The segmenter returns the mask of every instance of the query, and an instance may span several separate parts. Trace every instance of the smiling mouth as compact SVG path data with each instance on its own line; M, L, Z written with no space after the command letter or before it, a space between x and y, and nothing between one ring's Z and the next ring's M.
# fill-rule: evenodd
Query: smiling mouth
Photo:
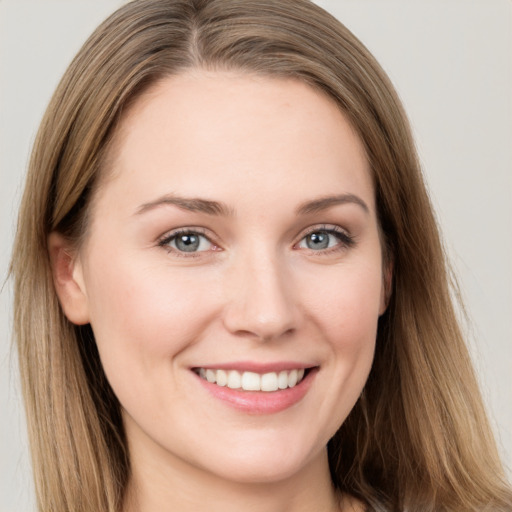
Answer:
M308 373L309 369L300 368L300 369L285 370L278 372L259 373L247 371L241 372L234 370L196 368L192 370L201 378L210 383L223 387L245 391L252 391L273 392L294 387L301 382Z

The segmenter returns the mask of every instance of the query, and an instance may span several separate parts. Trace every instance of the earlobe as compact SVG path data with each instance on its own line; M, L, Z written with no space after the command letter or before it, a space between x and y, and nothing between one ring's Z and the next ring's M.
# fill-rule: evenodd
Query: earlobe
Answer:
M56 232L52 232L48 237L48 248L53 277L54 286L60 303L66 317L74 324L81 325L89 323L89 310L81 263L70 243L64 236Z

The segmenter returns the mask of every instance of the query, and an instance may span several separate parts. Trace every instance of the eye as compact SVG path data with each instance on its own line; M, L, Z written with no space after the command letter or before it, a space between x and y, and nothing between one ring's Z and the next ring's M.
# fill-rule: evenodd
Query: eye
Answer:
M339 248L340 249L352 246L354 242L353 238L345 232L338 229L330 228L324 228L320 229L315 229L304 236L296 247L303 249L307 249L315 251L322 251Z
M174 232L167 236L159 242L159 246L166 248L171 251L182 253L194 253L207 251L215 249L216 247L205 235L199 232L191 230L180 230L182 231Z

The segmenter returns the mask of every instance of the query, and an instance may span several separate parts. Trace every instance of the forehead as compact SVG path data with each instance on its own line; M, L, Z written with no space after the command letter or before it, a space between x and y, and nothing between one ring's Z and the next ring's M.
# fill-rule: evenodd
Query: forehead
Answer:
M233 72L211 72L195 70L180 75L166 78L154 85L137 100L123 118L116 134L110 164L112 181L122 181L150 201L156 185L164 192L172 193L174 188L187 195L208 194L228 189L238 180L241 187L249 192L257 185L261 192L271 194L276 188L291 193L302 183L308 189L314 186L320 196L337 184L342 188L373 188L366 156L361 141L335 102L325 94L298 80L266 77Z

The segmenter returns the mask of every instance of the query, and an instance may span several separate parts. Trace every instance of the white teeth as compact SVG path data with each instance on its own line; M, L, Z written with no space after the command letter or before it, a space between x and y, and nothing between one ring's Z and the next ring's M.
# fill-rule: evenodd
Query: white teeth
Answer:
M234 370L230 370L228 374L228 379L227 386L232 389L238 389L242 387L242 384L241 377L240 373Z
M282 371L279 373L278 380L278 385L279 389L286 389L288 386L288 372L284 371Z
M261 377L261 391L269 392L272 391L276 391L278 388L278 378L276 373L272 371L272 373L263 374Z
M217 370L216 383L220 386L226 386L228 379L227 373L223 370Z
M303 379L305 372L304 368L287 371L275 372L260 374L253 372L239 372L235 370L220 370L199 368L196 372L202 378L211 383L215 383L220 386L226 386L232 389L242 389L246 391L257 391L270 392L294 387Z
M257 391L261 390L261 379L259 374L251 372L244 372L242 375L242 389L249 391Z

